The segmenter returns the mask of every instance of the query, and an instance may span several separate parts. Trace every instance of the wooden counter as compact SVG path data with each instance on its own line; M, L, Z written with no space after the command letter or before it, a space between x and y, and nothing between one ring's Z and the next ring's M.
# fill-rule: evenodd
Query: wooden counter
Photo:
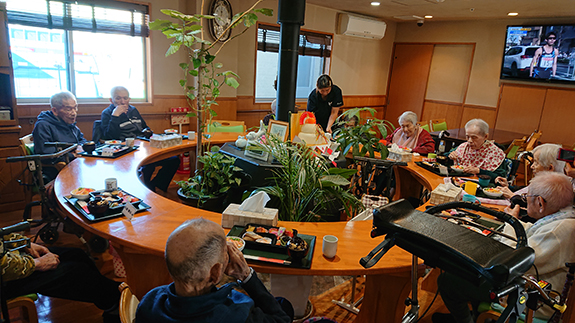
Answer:
M195 141L184 140L182 145L165 149L151 148L147 142L135 140L140 149L116 159L108 159L87 157L77 158L61 171L55 182L55 190L59 203L71 216L73 220L87 230L110 240L122 258L127 274L127 282L135 294L140 298L153 287L172 282L164 262L164 247L169 234L187 219L203 217L221 224L221 214L195 208L167 199L148 190L138 179L137 172L140 165L195 149ZM283 227L296 228L299 232L317 236L311 269L297 269L276 265L254 262L249 263L256 271L277 274L302 275L367 275L364 301L356 322L399 322L405 310L404 300L410 292L410 279L411 255L397 247L392 248L377 265L369 269L363 269L358 260L369 253L384 237L370 238L371 221L353 222L306 223L280 222ZM123 217L94 223L88 222L63 199L72 190L81 186L99 189L104 187L105 178L115 177L120 188L142 199L152 208L136 215L131 223ZM405 186L402 178L402 187L408 187L415 183L431 188L440 183L440 177L411 163L401 170L417 176L405 176ZM325 259L322 254L322 237L327 234L336 235L339 240L337 256L333 259ZM237 134L217 133L211 139L215 145L237 139ZM410 184L409 177L414 179Z

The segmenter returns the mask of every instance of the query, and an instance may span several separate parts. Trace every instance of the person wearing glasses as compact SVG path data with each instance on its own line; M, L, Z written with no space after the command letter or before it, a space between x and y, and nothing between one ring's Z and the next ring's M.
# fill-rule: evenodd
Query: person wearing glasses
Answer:
M572 205L574 196L570 178L564 174L546 171L542 172L532 179L527 192L521 196L526 201L528 215L536 220L535 224L518 221L525 229L528 240L528 246L535 250L535 263L527 272L528 275L536 275L539 279L549 282L554 290L561 290L565 282L565 278L568 272L565 262L575 262L575 222L575 210ZM477 315L477 307L480 302L490 302L488 290L492 287L487 283L477 286L450 273L442 273L438 279L438 288L443 300L451 315L439 313L434 313L431 320L435 323L443 322L474 323ZM535 312L535 317L548 321L553 312L551 308L544 306ZM517 218L519 211L519 206L517 205L512 209L506 207L505 212ZM515 238L515 232L510 225L506 223L503 233ZM500 238L500 241L514 248L516 242L506 238ZM473 314L469 309L469 301L473 306Z
M128 90L122 86L115 86L111 91L110 106L103 110L101 114L101 123L102 139L110 140L115 139L124 141L127 138L135 138L142 135L142 130L149 128L143 118L135 107L129 104L130 98ZM140 170L140 174L143 182L149 189L155 192L157 187L166 193L170 183L180 164L180 161L177 155L169 158L153 163L142 166ZM151 178L157 167L161 167L155 177Z
M534 176L543 171L548 171L562 173L564 172L565 165L564 161L557 160L559 150L563 146L556 144L543 144L534 148L532 152L533 155L533 159L530 167ZM523 193L527 191L527 187L510 185L505 177L497 177L494 182L499 185L498 189L503 192L503 196L508 199L515 195Z
M530 67L530 77L536 78L547 79L551 78L556 76L558 53L558 49L554 47L557 42L557 37L554 32L550 32L546 37L546 44L535 51Z

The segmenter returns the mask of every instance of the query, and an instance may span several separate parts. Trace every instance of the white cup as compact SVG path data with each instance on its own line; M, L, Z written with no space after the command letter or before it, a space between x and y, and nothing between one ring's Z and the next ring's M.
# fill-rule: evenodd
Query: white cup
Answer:
M333 258L336 256L337 250L338 239L336 236L330 235L325 235L323 238L323 242L322 249L323 255L327 258Z
M126 146L131 147L135 146L134 145L134 142L135 138L127 138L125 139L126 145Z
M117 179L115 178L109 178L105 179L105 190L108 191L112 191L117 189Z
M443 175L448 175L448 168L446 166L440 165L439 168L440 174Z
M196 132L194 131L188 131L188 140L195 140L196 138Z

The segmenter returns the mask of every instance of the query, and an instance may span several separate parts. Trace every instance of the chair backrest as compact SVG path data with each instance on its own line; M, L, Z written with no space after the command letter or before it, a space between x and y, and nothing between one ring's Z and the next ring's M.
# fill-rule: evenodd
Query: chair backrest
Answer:
M101 125L102 121L100 120L95 120L93 125L92 136L92 141L97 144L98 144L100 140L102 137L102 130Z
M20 144L20 148L23 155L30 155L34 154L34 146L33 135L31 134L26 135L26 136L19 138Z
M445 119L432 119L430 122L430 124L433 132L434 131L448 130L448 128Z
M11 299L7 301L7 306L9 310L17 308L21 308L26 314L22 315L24 318L28 317L26 322L33 323L38 323L38 316L36 307L35 302L38 298L38 294L29 294Z
M135 321L136 311L139 301L137 297L133 294L127 283L124 282L118 287L121 293L121 295L119 307L119 311L120 319L122 323L132 323Z
M220 132L231 132L242 133L246 131L245 121L238 121L216 120L212 120L212 123L207 125L206 130L207 133Z
M524 149L526 151L531 151L536 145L538 141L542 135L542 132L536 131L534 131L529 137L526 141L526 143Z
M521 148L525 145L526 138L524 137L521 139L514 139L513 141L508 147L505 151L506 157L510 159L516 159L517 155L517 154Z
M430 132L430 130L429 121L420 121L416 123L423 129L429 132Z

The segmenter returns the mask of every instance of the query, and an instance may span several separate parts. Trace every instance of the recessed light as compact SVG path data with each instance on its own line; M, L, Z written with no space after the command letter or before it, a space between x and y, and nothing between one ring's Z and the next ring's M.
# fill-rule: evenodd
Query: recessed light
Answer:
M508 16L518 16L518 13L516 12L512 12L508 13Z
M426 15L425 18L427 19L431 19L434 17L430 15Z
M372 4L370 5L375 6L379 6L380 4L380 2L377 2L375 1L370 3Z

